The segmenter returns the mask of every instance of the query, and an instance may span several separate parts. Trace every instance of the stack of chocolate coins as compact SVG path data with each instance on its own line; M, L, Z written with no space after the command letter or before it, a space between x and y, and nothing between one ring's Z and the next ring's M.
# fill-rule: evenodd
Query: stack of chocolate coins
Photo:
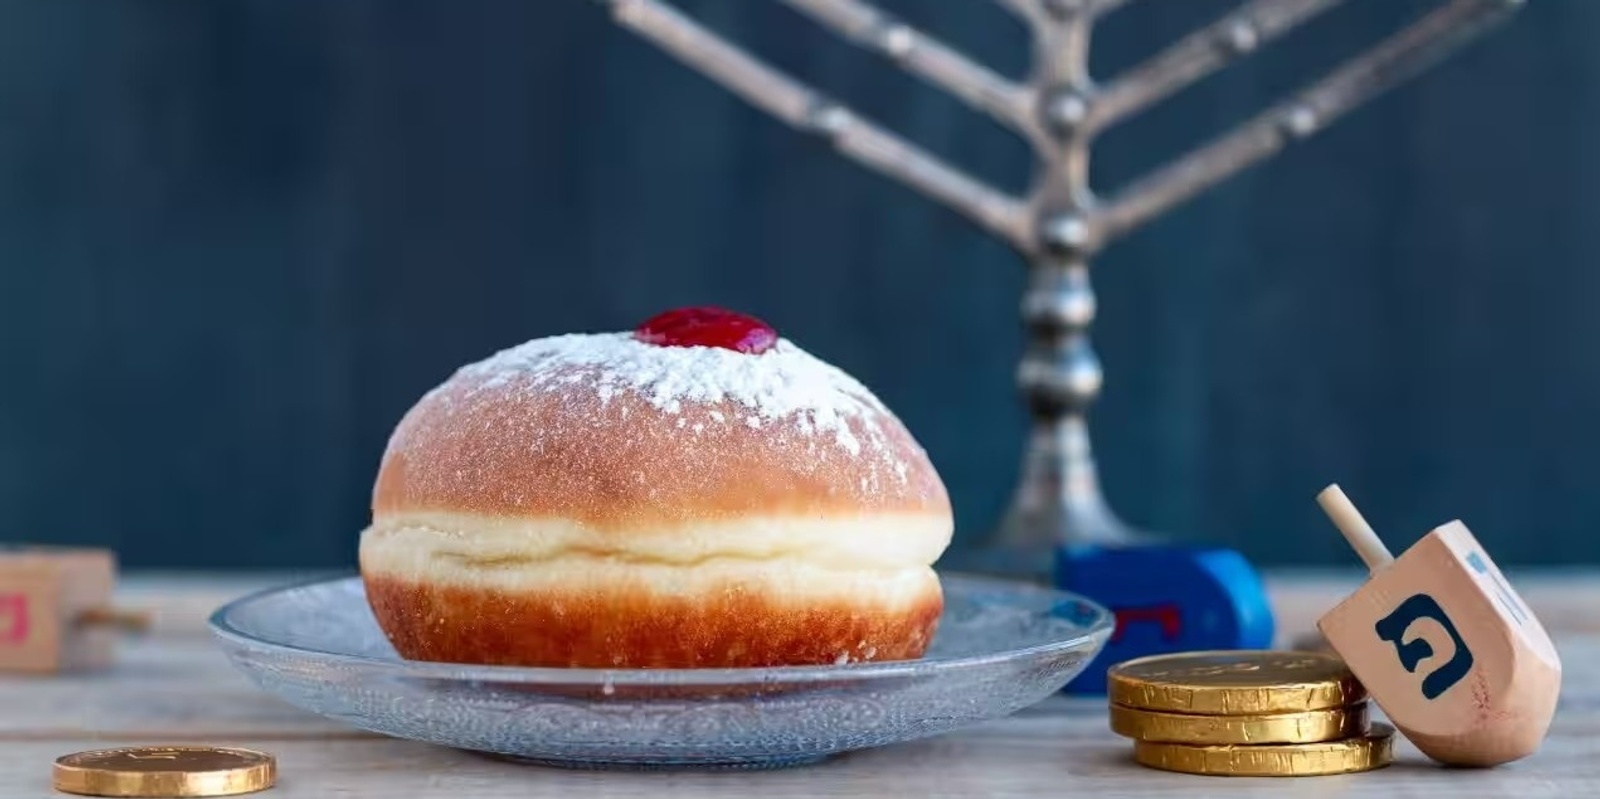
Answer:
M1116 665L1108 671L1111 729L1134 740L1134 760L1147 767L1196 774L1239 776L1303 776L1348 773L1379 768L1392 762L1393 729L1370 721L1366 691L1341 660L1332 654L1312 652L1229 651L1186 653L1139 658Z

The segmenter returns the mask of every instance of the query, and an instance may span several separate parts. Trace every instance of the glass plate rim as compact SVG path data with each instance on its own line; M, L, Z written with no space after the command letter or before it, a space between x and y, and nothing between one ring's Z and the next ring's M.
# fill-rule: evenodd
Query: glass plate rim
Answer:
M503 666L404 660L329 651L270 640L237 628L228 618L240 608L280 593L327 584L361 581L360 575L322 576L255 590L220 605L207 618L208 628L221 640L243 648L399 673L413 678L517 684L641 686L682 685L742 685L884 679L913 676L934 671L965 670L1063 652L1076 651L1110 636L1116 621L1110 609L1078 593L1037 584L976 574L940 573L941 581L1053 598L1057 603L1076 602L1093 611L1093 620L1081 624L1082 632L1047 643L964 656L873 663L735 668L619 669Z

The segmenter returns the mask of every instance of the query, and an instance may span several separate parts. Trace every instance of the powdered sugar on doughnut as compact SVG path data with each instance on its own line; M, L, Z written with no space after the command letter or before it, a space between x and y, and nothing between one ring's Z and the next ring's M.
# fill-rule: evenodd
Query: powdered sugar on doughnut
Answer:
M735 419L714 410L710 419L719 424L743 424L753 429L790 419L803 434L828 437L853 455L860 455L865 447L881 445L882 432L874 421L889 411L864 385L842 370L815 357L785 338L765 353L753 355L715 347L667 347L639 342L628 333L563 334L530 341L463 368L462 375L481 379L477 390L497 389L513 383L541 391L560 391L583 387L596 391L603 407L624 391L642 398L664 414L680 414L686 404L734 404L748 412ZM861 441L857 434L863 431L875 441Z
M562 519L590 530L635 535L652 530L691 530L705 524L778 518L859 518L876 515L931 517L947 526L950 500L927 454L894 414L857 380L783 339L759 355L709 347L660 346L637 341L628 333L569 334L530 341L461 368L412 406L390 437L373 492L374 518L421 512L464 512L504 519Z

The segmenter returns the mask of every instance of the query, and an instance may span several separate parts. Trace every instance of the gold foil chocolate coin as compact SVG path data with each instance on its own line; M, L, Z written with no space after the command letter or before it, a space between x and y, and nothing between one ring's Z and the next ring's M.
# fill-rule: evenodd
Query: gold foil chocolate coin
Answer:
M1209 746L1135 741L1134 760L1147 767L1190 774L1220 776L1316 776L1366 771L1386 766L1393 762L1393 728L1383 724L1373 724L1370 734L1359 738L1308 744L1225 745Z
M89 751L66 755L54 761L53 786L59 791L83 795L115 797L206 797L236 795L263 790L272 786L276 777L276 763L271 755L250 750L202 746L146 746Z
M1366 699L1366 691L1341 659L1331 653L1239 650L1183 653L1145 657L1119 663L1107 671L1109 702L1136 709L1198 714L1233 715L1299 712L1344 707Z
M1114 705L1110 709L1110 727L1116 734L1142 741L1199 744L1232 744L1249 745L1287 743L1313 743L1365 736L1370 731L1368 707L1364 702L1349 707L1287 713L1238 715L1232 716L1187 714L1141 710Z

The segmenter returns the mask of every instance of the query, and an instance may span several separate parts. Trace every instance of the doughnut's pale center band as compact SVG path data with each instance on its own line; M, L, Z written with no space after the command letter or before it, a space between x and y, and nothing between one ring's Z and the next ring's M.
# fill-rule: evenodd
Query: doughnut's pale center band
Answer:
M836 590L843 584L870 586L882 597L926 591L932 564L948 545L951 535L949 517L917 514L877 515L830 519L767 517L649 530L610 531L602 534L567 519L514 519L451 513L390 515L363 532L360 555L362 570L401 580L511 589L563 586L574 588L625 579L645 581L656 590L696 590L717 579L737 579L806 594Z

